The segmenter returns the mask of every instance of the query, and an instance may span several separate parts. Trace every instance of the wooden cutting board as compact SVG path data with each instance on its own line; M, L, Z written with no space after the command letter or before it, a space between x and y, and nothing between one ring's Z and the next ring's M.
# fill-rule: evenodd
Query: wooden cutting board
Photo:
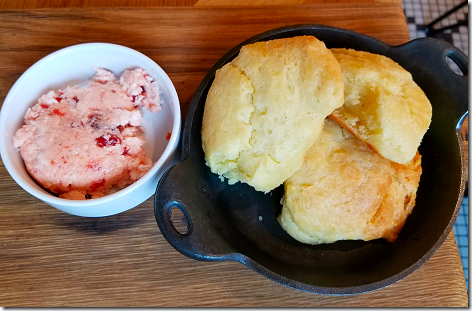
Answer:
M13 181L0 161L0 306L83 307L87 306L118 307L159 306L282 307L370 306L374 307L397 306L468 306L467 293L458 251L452 234L429 262L404 280L380 290L360 295L335 297L310 294L294 290L272 282L239 263L228 262L212 263L192 260L175 251L160 234L154 218L152 198L135 208L119 215L96 219L89 219L72 216L56 210L26 193ZM55 9L0 11L0 103L19 76L37 60L63 47L86 42L106 42L124 45L142 52L157 62L169 75L175 85L182 104L182 116L185 117L192 97L203 77L216 61L234 46L258 33L281 26L309 23L316 23L351 29L377 38L393 45L404 43L409 39L404 15L400 4L390 2L360 3L346 1L337 3L320 3L296 5L220 7L192 7Z

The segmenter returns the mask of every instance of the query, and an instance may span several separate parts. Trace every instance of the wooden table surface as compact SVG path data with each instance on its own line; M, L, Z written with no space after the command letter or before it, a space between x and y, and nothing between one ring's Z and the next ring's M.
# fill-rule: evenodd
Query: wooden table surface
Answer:
M320 307L335 306L364 307L425 307L468 306L468 298L460 259L452 232L437 252L426 264L404 279L385 288L365 294L346 296L327 296L305 293L274 283L239 263L229 262L201 262L190 259L175 251L161 235L154 219L152 198L133 209L118 215L95 219L72 216L54 209L28 194L17 185L0 162L0 306L11 307L85 307L192 306L245 307ZM107 42L125 45L140 51L155 60L169 75L176 87L182 104L182 114L184 118L193 94L205 74L216 61L234 46L255 34L281 26L306 23L318 23L354 30L377 38L393 45L410 40L400 0L282 1L269 5L263 1L237 2L237 6L216 4L212 1L148 1L145 5L138 1L101 1L97 2L71 1L72 8L63 8L63 1L6 1L0 5L0 99L2 103L10 87L27 68L44 56L63 47L84 42ZM106 6L124 6L131 3L136 7L112 8Z

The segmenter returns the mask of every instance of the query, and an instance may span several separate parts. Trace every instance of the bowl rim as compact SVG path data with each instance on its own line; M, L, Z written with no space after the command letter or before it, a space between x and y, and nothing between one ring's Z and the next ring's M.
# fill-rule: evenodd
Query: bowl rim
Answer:
M26 78L39 67L52 61L58 57L71 52L75 53L86 50L102 49L119 50L136 55L136 57L144 60L155 66L155 70L159 73L159 77L164 81L166 86L169 90L173 108L173 123L171 135L163 152L159 158L150 170L134 183L114 193L99 198L87 200L75 200L60 198L48 193L43 192L33 187L30 183L20 176L11 161L6 150L8 142L3 140L0 144L0 155L5 167L13 179L25 190L32 195L43 201L51 204L66 205L73 208L98 205L118 199L130 193L152 178L158 171L172 154L174 147L178 144L180 137L181 118L180 103L177 92L173 83L167 74L154 60L142 53L131 48L118 44L102 42L88 42L65 47L47 55L37 61L32 65L18 78L10 89L3 103L0 113L0 129L2 129L7 125L6 108L10 104L12 94L14 94Z

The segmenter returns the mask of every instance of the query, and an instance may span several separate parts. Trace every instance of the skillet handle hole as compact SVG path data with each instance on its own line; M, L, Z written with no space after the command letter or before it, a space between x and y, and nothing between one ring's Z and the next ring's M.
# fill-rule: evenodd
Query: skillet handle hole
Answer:
M455 73L460 76L463 76L468 74L467 69L459 60L456 56L455 52L453 51L448 51L448 52L445 57L445 59L446 63L451 70Z
M182 235L189 233L190 229L190 221L187 214L183 211L181 206L175 203L170 206L170 217L172 225L177 232Z

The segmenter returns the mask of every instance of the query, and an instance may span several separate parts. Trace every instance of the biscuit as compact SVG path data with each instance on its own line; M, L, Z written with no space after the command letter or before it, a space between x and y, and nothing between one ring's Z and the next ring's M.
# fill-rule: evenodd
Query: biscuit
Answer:
M328 118L319 139L306 154L304 164L284 184L285 192L282 200L283 208L278 220L284 230L296 240L309 244L331 243L340 240L370 240L380 238L393 242L415 205L416 193L421 173L421 157L418 152L415 157L404 166L385 159L336 123Z
M350 49L331 49L341 67L345 88L345 100L344 105L333 112L330 116L357 137L375 149L379 154L392 161L399 163L406 163L414 157L423 137L431 122L432 110L431 104L422 90L413 80L411 74L389 58L384 56Z
M207 97L205 105L201 131L203 148L206 162L212 172L218 174L222 180L226 177L230 185L240 181L250 185L259 191L268 192L281 184L302 164L304 155L313 144L321 132L325 118L343 103L343 82L339 65L329 49L323 43L311 35L253 43L242 47L239 54L235 59L218 70Z

